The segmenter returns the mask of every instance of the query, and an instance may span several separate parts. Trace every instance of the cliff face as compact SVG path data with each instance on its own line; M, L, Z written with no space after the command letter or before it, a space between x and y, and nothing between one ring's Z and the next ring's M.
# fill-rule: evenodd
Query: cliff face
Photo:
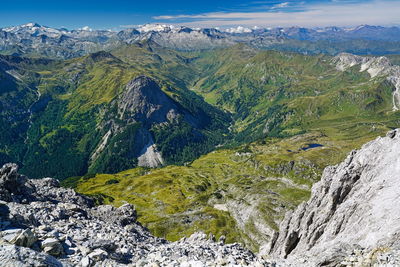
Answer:
M140 76L128 83L124 92L119 98L117 102L119 119L127 121L132 120L139 121L146 125L150 125L154 123L158 123L167 122L173 119L172 115L177 113L178 108L174 101L165 94L154 80L144 76Z
M386 137L380 137L373 141L364 145L360 150L351 152L344 162L336 166L325 168L321 181L313 186L311 199L307 202L300 205L295 211L287 213L280 227L280 231L275 237L269 248L269 253L275 258L287 258L286 262L290 264L297 262L297 266L336 266L356 249L371 251L378 248L395 250L400 248L400 186L400 159L399 155L400 147L400 133L398 129L388 133Z

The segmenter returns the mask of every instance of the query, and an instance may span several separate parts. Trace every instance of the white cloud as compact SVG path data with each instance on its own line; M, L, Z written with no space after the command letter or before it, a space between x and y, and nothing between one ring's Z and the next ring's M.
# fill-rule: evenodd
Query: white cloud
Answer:
M299 11L283 12L282 10L271 12L272 11L256 12L217 12L189 15L179 15L175 16L167 15L154 17L154 19L159 20L179 22L188 26L205 27L228 27L240 25L246 27L257 25L265 27L288 26L294 26L294 25L307 27L324 26L351 26L363 24L380 25L396 25L400 24L400 1L382 0L375 0L367 2L334 2L304 6L304 10Z
M289 7L290 3L288 2L282 2L284 3L277 4L272 7L272 9L276 9L281 8Z

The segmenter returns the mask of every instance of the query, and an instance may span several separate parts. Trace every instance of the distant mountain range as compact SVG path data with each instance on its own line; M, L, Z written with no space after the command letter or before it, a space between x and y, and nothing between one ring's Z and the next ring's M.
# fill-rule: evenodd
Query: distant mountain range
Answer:
M249 28L239 27L222 30L214 28L190 28L182 26L171 26L155 24L147 24L137 28L125 29L121 31L101 30L93 30L87 27L75 30L69 30L64 28L58 29L40 25L36 23L29 23L21 25L0 29L0 53L10 55L36 56L54 58L72 58L103 50L110 50L124 44L138 43L145 40L152 41L163 47L186 51L201 50L226 47L239 43L243 43L258 48L297 52L308 54L317 54L321 53L334 55L340 52L348 52L358 54L371 54L376 55L400 53L400 28L364 25L352 28L329 27L312 29L299 27L277 28Z

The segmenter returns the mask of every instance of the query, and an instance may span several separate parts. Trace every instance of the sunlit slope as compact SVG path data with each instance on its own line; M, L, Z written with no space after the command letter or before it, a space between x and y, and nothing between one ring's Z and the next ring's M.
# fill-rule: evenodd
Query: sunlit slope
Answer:
M237 46L232 48L204 54L202 58L197 61L197 66L210 74L200 80L191 88L196 92L204 96L205 100L216 106L229 111L233 114L234 122L232 129L235 133L237 142L249 141L266 136L274 136L285 137L311 130L338 131L345 123L349 128L361 124L369 124L371 128L381 124L387 125L396 122L398 115L392 112L392 97L393 85L387 81L385 77L377 77L372 80L367 72L360 72L358 66L344 72L337 70L330 57L322 56L309 56L269 51L259 52L244 46Z

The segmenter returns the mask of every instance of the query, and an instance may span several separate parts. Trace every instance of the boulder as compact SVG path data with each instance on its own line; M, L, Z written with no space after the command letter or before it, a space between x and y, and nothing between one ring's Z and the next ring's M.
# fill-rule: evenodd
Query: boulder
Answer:
M80 265L80 266L85 267L89 267L93 265L94 263L94 261L90 258L88 257L90 256L86 256L81 260Z
M66 267L71 267L74 265L66 263L62 263L55 258L45 253L41 253L31 249L23 247L12 245L0 245L0 260L1 266L6 267L14 267L37 266Z
M27 179L25 176L18 174L18 165L10 163L4 165L0 170L0 200L7 201L15 201L19 202L24 201L26 202L26 198L28 197L32 198L31 194L34 190L33 186L29 183L27 183Z
M1 238L7 242L10 243L14 242L18 236L22 233L23 229L15 228L11 228L13 229L8 229L1 232Z
M14 242L10 242L18 246L29 247L31 247L37 240L37 238L33 232L29 229L25 229L17 236Z
M104 260L108 255L109 254L105 251L101 249L96 249L88 255L88 257L96 262L98 262Z
M41 242L41 247L45 253L49 254L53 256L58 256L64 253L63 248L63 247L60 241L54 238L48 238Z
M135 223L137 218L137 214L135 209L133 205L129 204L125 204L120 207L116 208L110 205L103 205L99 206L92 210L92 215L102 219L111 223L115 223L124 226Z

